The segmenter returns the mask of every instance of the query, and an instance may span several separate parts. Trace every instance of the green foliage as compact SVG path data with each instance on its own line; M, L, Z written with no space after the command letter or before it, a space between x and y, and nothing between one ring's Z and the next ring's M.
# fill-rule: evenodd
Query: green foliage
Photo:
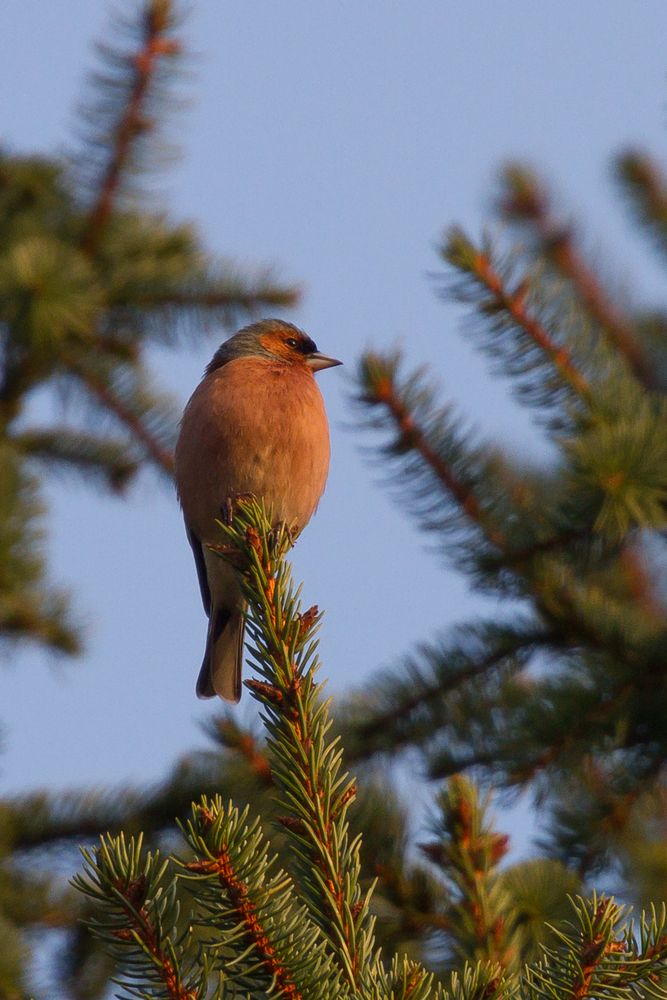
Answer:
M38 496L36 480L21 464L15 451L8 444L0 442L0 463L4 474L0 478L0 636L5 646L29 635L52 649L67 653L79 652L79 644L77 631L67 609L67 596L62 592L48 587L44 582L45 565L41 550L43 508Z
M143 178L164 161L162 141L166 113L181 103L179 17L171 0L143 0L98 49L101 71L92 78L79 120L77 148L67 160L0 152L0 568L0 642L5 658L14 654L17 643L32 643L62 655L81 652L81 632L68 594L50 583L44 545L46 528L45 483L53 476L76 475L94 488L122 494L142 469L154 469L170 484L179 407L152 379L147 354L153 344L177 350L269 307L289 307L298 297L294 288L278 283L266 269L250 272L208 251L194 225L177 221L153 198L149 203ZM0 925L3 945L0 963L0 994L14 998L27 994L30 944L50 936L47 928L66 933L69 951L61 963L60 986L79 1000L99 995L107 980L110 965L75 926L82 906L62 885L61 855L72 837L90 836L137 812L156 829L173 828L174 802L185 786L184 806L203 791L220 788L209 771L206 780L175 774L159 791L118 790L109 800L101 795L38 795L0 804ZM36 396L53 418L36 419ZM57 861L47 848L55 843L60 851ZM165 803L160 794L169 795L168 820L164 817ZM34 851L29 866L21 850Z
M595 896L588 902L578 898L575 908L577 923L557 932L561 948L548 948L543 961L526 972L528 995L535 998L557 998L565 996L589 996L599 998L663 997L667 996L667 981L665 977L667 958L667 938L665 934L665 909L642 916L638 932L627 918L627 911L613 901Z
M315 608L302 613L284 556L291 541L285 528L274 530L255 502L242 505L231 527L220 524L220 551L244 567L243 586L250 605L249 630L252 654L261 679L246 683L262 707L272 779L279 798L280 824L290 843L291 867L300 887L298 905L290 880L267 860L268 847L257 822L247 824L246 815L218 799L195 806L185 834L194 857L179 864L197 907L186 923L206 928L204 977L217 968L232 991L253 990L272 995L315 996L374 996L381 969L373 941L367 894L360 892L359 838L349 835L347 812L357 789L341 771L338 739L329 737L328 703L321 699L315 637L319 617ZM104 844L95 859L88 855L88 877L76 883L102 900L110 914L105 924L95 921L94 930L113 942L113 953L123 968L137 962L140 976L144 973L140 951L155 965L155 983L163 982L178 969L174 934L163 929L167 900L176 899L176 878L171 881L168 895L160 887L165 868L152 858L144 862L133 847L125 853L123 839ZM150 885L155 906L146 904L146 929L138 928L135 910L143 920L144 887ZM120 949L126 944L133 949L127 961ZM140 880L140 905L134 898Z
M422 850L445 879L442 919L461 972L439 978L419 963L396 955L383 958L375 943L370 907L372 890L361 892L360 836L350 837L348 813L357 785L340 770L340 740L330 736L329 704L321 698L316 651L317 608L302 611L285 557L291 541L285 528L276 528L256 501L240 501L231 524L220 524L219 554L237 568L249 606L248 626L257 674L245 684L261 706L267 755L279 812L276 820L289 841L287 872L277 869L275 853L259 822L220 797L196 801L184 830L189 852L162 860L155 854L142 852L140 840L104 836L96 853L84 852L85 870L73 883L95 903L88 923L117 961L118 979L128 995L192 1000L196 997L389 998L503 998L667 995L660 982L667 970L664 914L643 917L638 941L621 908L610 900L577 901L574 924L545 935L543 920L532 943L527 944L535 914L535 891L541 879L551 878L555 904L562 909L566 876L555 867L514 870L514 895L511 869L500 875L496 869L507 848L507 838L495 832L473 785L463 777L453 780L440 796L433 841ZM524 962L545 936L548 943L539 961Z
M187 838L196 858L183 866L193 880L192 891L203 912L201 921L206 931L204 946L208 958L223 975L232 966L231 978L239 989L263 989L269 996L274 990L279 995L294 987L304 995L315 998L340 997L343 987L321 934L304 906L298 904L291 879L266 859L270 847L261 832L258 819L247 825L247 809L241 815L230 802L225 808L219 798L211 804L205 799L195 807L187 828Z
M162 862L158 854L143 853L141 839L127 841L123 836L115 839L103 838L94 856L89 852L84 852L86 877L76 876L75 885L96 903L99 915L89 922L94 934L104 939L124 971L121 983L127 990L127 995L144 997L157 996L197 997L205 995L206 986L201 974L194 975L191 968L196 961L189 933L178 928L179 906L175 893L175 883L166 878L167 862Z
M114 975L128 995L159 997L365 997L415 1000L665 996L665 919L649 902L667 896L665 761L664 587L666 316L629 306L601 282L533 173L514 163L504 173L497 214L521 239L509 253L451 228L440 249L454 279L445 289L467 304L477 341L544 431L550 464L525 464L471 435L424 368L408 373L399 354L369 353L360 364L358 401L367 427L386 436L378 465L400 500L447 558L508 609L491 620L464 625L420 647L338 713L346 721L336 736L317 675L315 608L303 613L284 558L290 542L253 504L240 507L232 525L220 525L221 553L239 565L251 610L248 632L256 677L247 684L261 711L261 729L246 729L229 712L210 726L216 749L187 756L159 786L35 795L0 802L0 995L28 996L31 963L54 928L63 940L52 988L79 1000L102 997ZM206 251L194 226L176 222L148 197L147 175L170 155L163 140L166 112L180 103L179 16L170 0L146 0L107 44L81 115L80 144L70 161L0 154L0 619L0 639L36 641L53 650L75 653L81 640L65 594L47 584L41 483L50 475L74 473L99 488L121 494L143 467L171 476L176 408L150 376L146 353L154 343L173 350L268 306L290 306L297 294L262 270L250 274ZM509 864L485 797L460 771L469 769L506 789L529 786L550 811L541 858ZM410 816L386 773L364 767L360 757L417 748L430 775L441 779L428 842L413 850ZM649 157L629 152L617 162L617 177L639 222L662 253L666 248L667 184ZM601 896L585 903L583 875L623 879L625 893L649 908L636 930L621 906ZM71 889L63 884L74 842L95 838L107 830ZM62 413L48 426L34 425L32 399L36 392L62 402ZM358 782L343 771L342 742L362 768Z
M443 777L473 767L489 782L502 787L528 787L550 810L552 825L545 842L554 856L576 864L582 873L610 866L629 880L625 891L646 900L638 851L634 873L623 828L637 830L633 817L649 796L655 820L662 815L663 833L646 845L645 862L662 885L667 867L655 861L661 842L664 860L667 680L664 665L667 631L664 533L667 490L665 327L659 315L649 318L609 292L554 209L544 186L527 169L513 164L504 172L497 213L522 241L504 255L487 239L479 247L457 227L447 231L440 250L453 275L445 288L470 307L472 327L494 369L508 379L518 399L535 410L549 462L525 463L469 434L460 415L439 400L431 375L422 369L407 372L401 355L370 352L360 362L356 398L364 426L383 438L377 450L382 470L402 505L433 538L451 562L503 608L493 621L465 624L410 653L351 700L351 748L362 757L417 748L431 777ZM639 218L662 246L667 184L649 158L630 153L619 161L618 172Z

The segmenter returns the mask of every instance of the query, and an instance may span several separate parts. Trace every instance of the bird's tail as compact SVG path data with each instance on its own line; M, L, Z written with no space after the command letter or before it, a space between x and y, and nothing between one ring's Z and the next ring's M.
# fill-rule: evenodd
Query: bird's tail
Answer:
M240 700L244 641L245 613L238 607L229 608L212 606L211 611L206 648L196 687L197 696L203 699L213 697L217 694L224 700L236 703Z

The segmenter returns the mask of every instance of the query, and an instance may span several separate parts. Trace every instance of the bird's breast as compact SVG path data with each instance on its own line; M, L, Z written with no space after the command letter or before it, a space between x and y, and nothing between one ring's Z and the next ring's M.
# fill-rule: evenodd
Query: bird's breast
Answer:
M325 487L330 455L328 426L322 396L310 370L254 358L240 358L229 362L203 379L185 410L176 451L176 474L178 489L186 520L200 538L214 537L216 520L227 498L236 494L252 493L272 507L274 518L302 528L312 516Z

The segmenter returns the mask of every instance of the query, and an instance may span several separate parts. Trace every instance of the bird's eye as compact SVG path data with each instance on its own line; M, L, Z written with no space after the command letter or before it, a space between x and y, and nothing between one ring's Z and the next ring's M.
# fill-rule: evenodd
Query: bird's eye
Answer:
M296 339L294 338L288 338L285 342L287 346L293 349L297 348L298 347L298 343Z

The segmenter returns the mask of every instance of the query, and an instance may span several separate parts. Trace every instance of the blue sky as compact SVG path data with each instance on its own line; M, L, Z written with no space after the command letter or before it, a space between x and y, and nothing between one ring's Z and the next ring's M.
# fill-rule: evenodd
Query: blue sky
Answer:
M608 0L469 2L365 0L355 3L193 0L184 36L191 54L190 107L176 123L183 156L173 169L156 179L171 217L195 222L210 249L241 263L274 265L278 276L303 286L303 302L290 317L347 366L319 376L332 422L333 457L329 485L319 511L295 550L295 572L305 580L305 600L326 609L320 648L332 692L341 692L445 625L473 618L483 606L392 504L359 447L363 439L350 429L349 377L363 347L402 344L411 363L431 363L444 392L485 435L539 459L543 449L540 434L467 341L461 308L436 299L432 274L440 268L434 248L443 227L457 221L477 237L487 219L498 167L511 157L528 161L552 182L565 207L586 223L586 243L616 288L658 301L664 282L615 196L609 170L611 154L635 144L665 160L667 5L661 0L609 4ZM199 725L217 706L196 701L193 688L206 634L195 575L174 496L147 474L121 503L64 482L48 488L52 577L70 588L88 639L83 658L61 663L28 649L0 671L4 744L0 758L0 792L159 779L182 753L206 744ZM68 0L67 5L13 0L5 5L0 50L0 141L12 151L59 151L71 142L85 71L93 65L91 43L105 33L110 5L106 0ZM154 353L155 372L181 403L188 398L219 338L194 350Z

